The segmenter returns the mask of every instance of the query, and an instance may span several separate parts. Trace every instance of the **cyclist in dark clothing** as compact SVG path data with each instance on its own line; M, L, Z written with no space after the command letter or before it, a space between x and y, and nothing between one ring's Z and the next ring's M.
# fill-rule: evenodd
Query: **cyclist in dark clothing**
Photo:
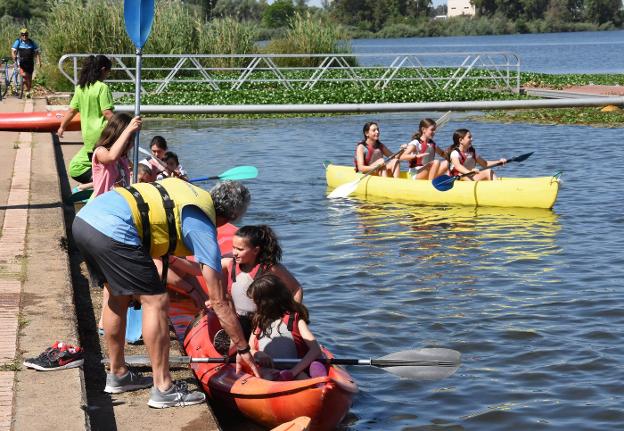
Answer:
M12 46L12 54L13 60L19 62L20 72L24 80L24 89L26 93L26 97L30 99L30 94L32 82L32 76L34 69L34 60L37 58L38 66L41 67L40 51L38 46L34 41L29 38L29 34L27 28L22 28L20 31L20 38L17 39Z

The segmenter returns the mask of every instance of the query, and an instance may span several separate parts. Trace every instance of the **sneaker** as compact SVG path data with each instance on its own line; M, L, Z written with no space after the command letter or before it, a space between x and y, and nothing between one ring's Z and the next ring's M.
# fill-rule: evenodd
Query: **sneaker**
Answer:
M155 385L151 390L151 395L147 405L153 408L164 408L180 406L188 406L203 403L206 398L204 393L197 391L189 391L187 383L183 381L174 381L171 387L167 391L161 392Z
M83 365L84 361L83 354L84 352L82 348L73 346L60 342L55 342L55 344L48 348L37 357L26 359L23 363L24 367L35 369L41 371L49 371L73 368Z
M129 370L126 374L120 377L119 377L112 373L107 373L106 384L104 392L111 394L113 394L131 391L147 388L153 385L153 381L152 377L142 375L141 373Z
M27 99L30 99L31 98L31 94L28 90L28 92L25 92L25 95Z

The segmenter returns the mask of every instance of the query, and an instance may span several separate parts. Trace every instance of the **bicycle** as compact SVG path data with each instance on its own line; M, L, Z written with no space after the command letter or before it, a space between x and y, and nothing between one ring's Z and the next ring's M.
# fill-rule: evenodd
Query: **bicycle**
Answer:
M23 89L23 77L20 72L19 59L12 63L9 63L9 58L5 57L1 60L4 64L4 82L5 86L2 92L2 97L5 97L11 87L13 89L12 94L16 96L21 99L23 96L24 87Z

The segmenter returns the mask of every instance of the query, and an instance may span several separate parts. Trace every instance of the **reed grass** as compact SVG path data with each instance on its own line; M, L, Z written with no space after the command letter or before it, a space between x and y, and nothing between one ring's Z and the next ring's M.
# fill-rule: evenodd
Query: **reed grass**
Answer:
M50 87L67 89L71 87L57 69L56 65L61 56L68 53L111 54L135 54L135 48L126 33L123 15L123 0L51 0L50 11L42 25L41 35L48 64L43 69ZM221 19L205 22L195 10L179 0L161 0L156 3L155 14L151 34L142 52L146 54L194 54L198 53L219 54L241 54L254 52L255 31L252 24L240 23L231 18ZM144 76L148 78L162 72L149 71L149 67L172 66L176 60L159 59L146 62ZM129 60L126 65L134 68L134 60ZM231 65L232 61L228 61L217 66ZM7 27L3 26L0 38Z
M289 22L289 26L284 37L270 41L266 47L265 52L280 54L291 53L305 54L342 53L351 53L350 43L344 41L347 39L343 28L320 16L313 16L308 12L302 14L297 12ZM301 59L281 59L279 65L314 67L320 64L321 58L310 57Z

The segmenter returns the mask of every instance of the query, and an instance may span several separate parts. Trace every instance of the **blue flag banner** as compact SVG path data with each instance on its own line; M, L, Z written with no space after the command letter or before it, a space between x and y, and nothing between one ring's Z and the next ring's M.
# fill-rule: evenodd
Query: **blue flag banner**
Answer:
M154 0L124 0L124 16L126 31L137 49L142 49L148 38L151 31L154 15Z

